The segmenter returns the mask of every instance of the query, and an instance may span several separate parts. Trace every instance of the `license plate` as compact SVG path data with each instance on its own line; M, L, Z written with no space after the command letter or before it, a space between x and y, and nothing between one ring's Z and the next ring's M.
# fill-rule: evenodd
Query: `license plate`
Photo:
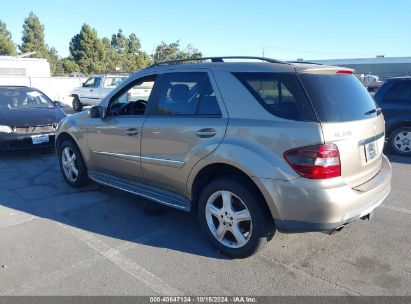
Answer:
M35 135L37 136L32 136L32 143L34 144L38 144L45 143L49 142L49 136L47 135Z
M364 146L366 161L366 162L370 162L372 160L377 156L377 153L376 142L372 142L367 144Z

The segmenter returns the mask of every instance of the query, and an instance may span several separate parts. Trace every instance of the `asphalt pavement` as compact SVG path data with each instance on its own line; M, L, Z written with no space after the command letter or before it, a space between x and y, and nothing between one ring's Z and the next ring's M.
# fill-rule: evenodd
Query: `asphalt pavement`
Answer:
M249 259L230 259L217 251L201 232L194 216L150 202L122 192L92 184L79 190L68 186L61 177L56 154L38 150L37 152L2 153L0 159L0 295L253 295L411 295L411 207L410 203L411 173L411 158L390 156L393 168L392 192L382 206L377 209L372 221L360 221L350 225L334 236L320 233L288 234L277 233L265 249Z

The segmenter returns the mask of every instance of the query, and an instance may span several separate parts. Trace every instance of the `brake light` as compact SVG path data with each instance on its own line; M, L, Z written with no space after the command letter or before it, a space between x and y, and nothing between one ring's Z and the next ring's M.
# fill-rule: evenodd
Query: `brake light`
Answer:
M336 74L353 74L353 71L351 70L340 70L336 71Z
M284 153L284 158L297 173L306 178L315 179L326 179L341 176L340 155L337 146L334 144L323 144L317 145L303 147L290 150Z

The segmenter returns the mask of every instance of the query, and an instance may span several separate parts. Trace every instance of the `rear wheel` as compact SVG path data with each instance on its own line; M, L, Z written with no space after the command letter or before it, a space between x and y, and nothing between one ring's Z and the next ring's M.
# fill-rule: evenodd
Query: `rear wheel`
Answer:
M60 168L64 178L69 185L73 187L81 187L87 184L89 181L87 173L87 169L81 154L76 144L71 140L65 140L58 148L58 153Z
M411 156L411 127L403 127L396 129L391 133L390 140L390 144L393 151L399 154L404 155Z
M263 247L271 237L274 231L273 220L267 208L261 204L264 203L257 200L257 195L249 190L248 184L234 179L224 178L213 181L207 185L202 192L199 200L198 211L199 220L202 228L217 248L224 253L230 256L238 258L248 257Z
M83 105L80 100L78 96L76 94L73 98L73 102L72 103L73 109L77 112L82 111Z

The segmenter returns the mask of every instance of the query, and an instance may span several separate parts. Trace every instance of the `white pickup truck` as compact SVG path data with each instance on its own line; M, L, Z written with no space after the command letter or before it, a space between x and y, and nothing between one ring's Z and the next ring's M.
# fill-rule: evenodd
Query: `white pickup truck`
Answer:
M82 87L75 88L70 94L73 98L72 106L75 111L81 111L84 105L96 105L113 89L120 83L127 78L127 76L111 75L96 75L91 77L90 77L83 83Z

